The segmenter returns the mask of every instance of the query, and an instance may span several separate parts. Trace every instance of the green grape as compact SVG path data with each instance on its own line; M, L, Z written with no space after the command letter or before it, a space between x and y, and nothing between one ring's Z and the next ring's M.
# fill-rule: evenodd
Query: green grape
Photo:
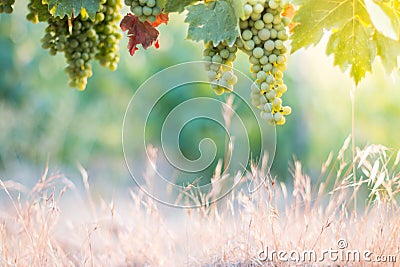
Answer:
M263 17L263 21L267 24L272 23L274 18L274 16L270 13L265 13Z
M279 31L277 35L278 39L284 41L288 40L288 36L285 30L280 30L282 31Z
M254 41L253 40L250 40L246 41L244 46L246 50L250 51L250 52L254 49L255 45Z
M253 54L255 58L259 58L258 59L263 57L264 55L264 51L261 47L257 47L253 50Z
M290 106L286 106L282 107L281 113L284 115L290 115L292 111L292 110Z
M248 17L253 13L253 9L251 5L249 4L245 4L243 8L245 16Z
M261 57L259 61L260 63L260 64L264 66L268 64L269 60L267 56L265 55ZM272 66L271 67L272 69Z
M220 51L220 56L224 59L228 59L230 54L230 52L226 49L224 49Z
M283 44L282 40L278 40L280 39L274 41L276 42L274 44L275 48L280 50L281 49L284 47L284 42Z
M259 38L263 41L265 41L269 39L270 39L270 31L268 29L264 28L262 29L258 32L258 34Z
M276 29L272 28L270 31L270 38L272 39L276 39L278 36L278 31Z
M133 8L131 8L131 10L135 15L139 16L139 17L143 15L143 7L141 6L136 6Z
M271 63L275 63L277 60L277 56L275 54L271 54L268 59L269 59L270 64Z
M253 8L253 12L256 14L259 14L263 12L264 8L264 6L259 3L255 4Z
M147 6L152 8L152 7L156 6L156 0L148 0L147 2Z
M243 30L242 36L243 40L247 41L252 39L253 34L252 33L250 30L245 30L244 32Z
M148 16L152 15L152 8L148 7L149 6L144 6L143 9L143 15Z
M275 47L275 45L274 41L270 40L267 40L264 44L264 49L267 51L273 51Z

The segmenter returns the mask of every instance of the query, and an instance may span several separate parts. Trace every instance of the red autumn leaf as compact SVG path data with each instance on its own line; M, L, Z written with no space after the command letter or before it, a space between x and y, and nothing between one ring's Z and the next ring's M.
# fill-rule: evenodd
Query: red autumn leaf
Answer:
M136 45L141 44L144 49L146 49L154 44L157 49L159 47L158 40L159 33L149 22L145 21L146 22L141 22L137 16L131 14L127 14L122 20L120 24L120 28L124 31L128 31L128 35L129 39L128 48L132 57L135 53L138 49Z
M169 13L159 13L161 14L157 15L156 20L152 23L150 24L154 27L156 27L163 23L165 23L167 25L169 21Z

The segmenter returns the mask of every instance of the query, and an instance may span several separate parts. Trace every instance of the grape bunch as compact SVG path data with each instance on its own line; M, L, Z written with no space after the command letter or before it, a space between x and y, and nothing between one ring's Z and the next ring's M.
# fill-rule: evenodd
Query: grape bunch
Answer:
M69 83L70 87L75 87L79 90L84 90L86 87L87 79L92 76L92 69L90 61L95 55L98 42L98 37L94 27L94 22L80 15L74 19L72 26L72 31L67 40L65 47L64 54L68 64L65 70L68 74L70 79Z
M236 45L249 56L249 61L251 65L250 70L255 81L251 89L252 104L261 110L261 117L269 122L273 124L281 125L285 123L285 116L291 114L291 108L288 106L283 106L281 97L288 90L283 81L283 73L286 69L286 55L287 49L284 42L289 39L286 29L290 23L290 18L281 15L285 4L279 0L246 0L244 7L245 16L241 19L239 24L242 37L237 39Z
M229 46L224 42L220 43L218 46L214 46L212 42L210 42L205 44L205 48L203 52L203 60L207 62L205 67L208 73L207 74L208 78L211 83L211 86L215 91L217 95L221 95L225 92L230 92L233 90L233 86L237 83L237 78L232 69L233 62L236 58L237 46Z
M130 7L131 12L138 16L140 21L144 22L145 21L154 22L159 14L161 14L162 10L158 4L158 0L125 0L125 5Z
M13 11L13 6L15 2L15 0L0 0L0 14L2 13L11 14Z
M41 40L43 50L44 49L48 49L51 55L55 55L59 52L63 52L67 44L68 34L69 36L68 27L68 21L57 17L57 18L49 16L48 20L48 25L45 30L45 36Z
M96 52L96 47L98 43L98 37L94 28L95 23L84 16L79 15L72 20L72 22L66 17L62 18L50 16L46 30L46 34L41 40L43 49L49 49L50 55L55 55L60 52L63 52L68 65L65 70L68 74L70 79L69 83L70 87L76 88L79 90L85 90L87 83L87 79L92 76L92 70L90 61L94 56Z
M28 4L28 8L29 12L26 16L27 20L35 24L36 24L40 22L44 22L50 19L51 15L48 10L48 5L42 3L42 0L30 0Z
M91 60L95 59L99 61L101 65L107 67L112 70L116 70L119 59L118 50L118 45L121 35L118 31L117 23L120 19L119 13L121 6L118 0L101 0L99 4L99 12L97 12L94 20L90 19L86 13L81 13L71 19L66 16L62 18L53 16L49 13L47 4L43 4L41 0L31 0L28 6L30 12L26 18L35 23L42 21L47 21L48 25L44 36L41 40L43 49L48 49L51 56L63 52L67 62L66 72L69 76L69 86L83 91L86 87L88 78L92 76L92 71Z
M117 25L121 18L119 11L122 6L119 0L101 0L100 11L96 15L95 24L95 30L98 36L99 41L97 47L97 51L95 57L95 59L99 61L102 66L107 67L112 71L116 70L119 61L118 46L119 41L122 36L119 32L118 26Z

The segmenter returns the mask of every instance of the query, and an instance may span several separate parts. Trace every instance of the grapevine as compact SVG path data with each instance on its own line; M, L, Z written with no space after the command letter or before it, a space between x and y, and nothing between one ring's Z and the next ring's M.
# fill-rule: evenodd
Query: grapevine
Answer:
M133 56L140 47L147 49L152 46L160 48L158 27L169 22L169 13L186 11L185 22L189 24L187 39L203 42L204 46L203 56L206 63L205 69L211 86L218 95L231 92L238 81L232 68L238 49L248 55L251 75L255 83L250 87L252 104L261 111L262 118L275 125L283 125L291 111L291 107L283 105L282 98L287 89L283 79L286 66L288 49L286 42L291 38L291 53L318 43L325 34L329 32L326 53L334 55L334 64L340 66L342 70L350 69L349 73L356 85L371 71L374 60L379 57L388 74L399 69L398 57L400 53L400 36L397 30L400 7L396 1L373 1L380 8L392 26L394 35L389 37L376 27L363 0L357 0L362 4L353 5L350 0L327 1L285 0L206 0L202 1L190 0L123 0L130 12L121 19L122 0L100 0L91 1L71 0L29 0L26 18L34 24L41 22L47 23L46 31L41 40L42 47L49 51L50 55L64 54L66 61L66 71L69 76L69 85L82 91L87 87L88 78L92 76L92 63L95 59L104 67L113 70L117 69L119 60L119 42L122 36L118 28L127 33L129 53ZM0 0L0 15L13 13L15 0ZM289 2L297 4L293 6Z

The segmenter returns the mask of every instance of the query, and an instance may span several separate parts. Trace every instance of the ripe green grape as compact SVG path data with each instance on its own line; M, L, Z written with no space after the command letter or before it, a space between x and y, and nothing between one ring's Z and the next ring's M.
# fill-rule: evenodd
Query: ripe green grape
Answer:
M264 51L261 47L257 47L253 50L253 54L255 58L259 59L263 57L264 55Z

